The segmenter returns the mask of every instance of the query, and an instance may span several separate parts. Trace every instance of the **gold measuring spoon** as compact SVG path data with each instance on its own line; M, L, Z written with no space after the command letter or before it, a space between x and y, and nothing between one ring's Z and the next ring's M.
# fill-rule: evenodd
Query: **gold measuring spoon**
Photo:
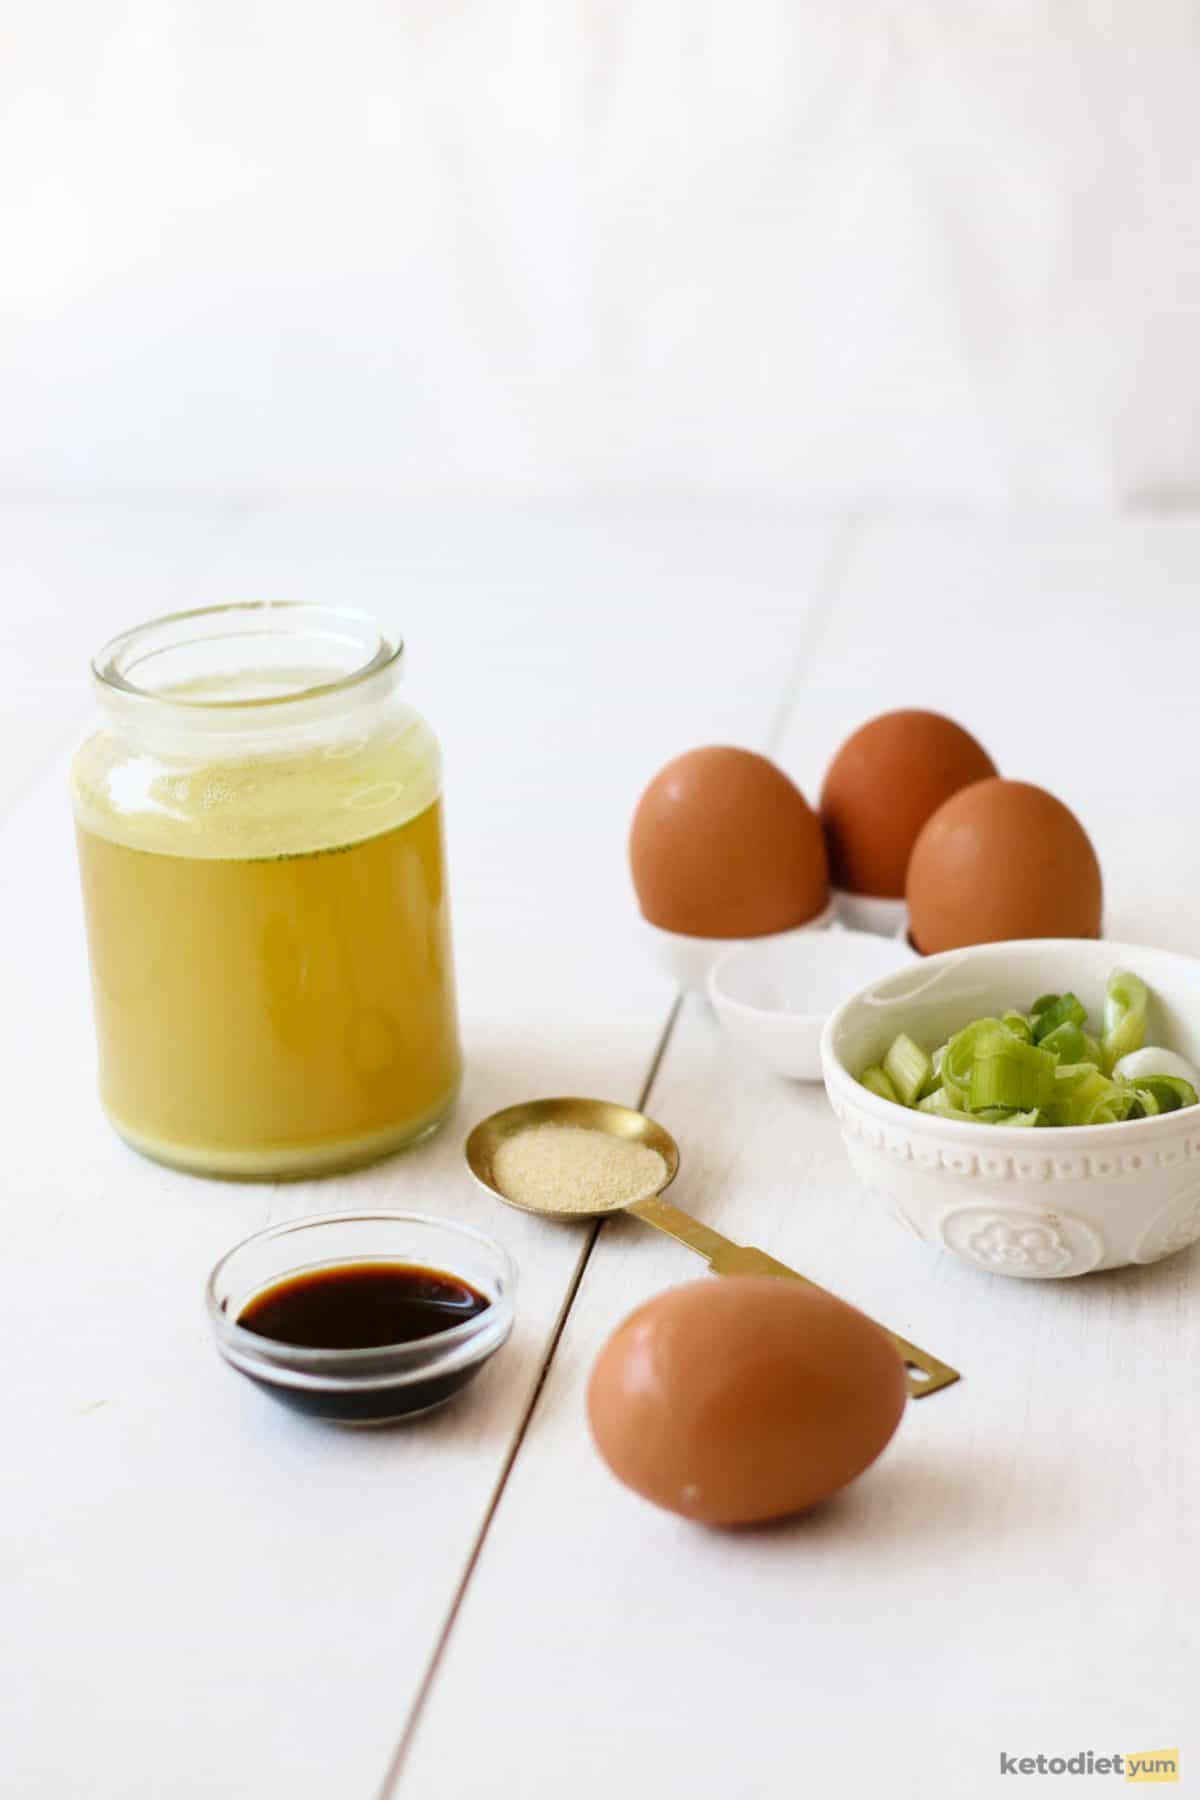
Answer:
M679 1171L680 1154L674 1138L660 1125L641 1112L613 1103L580 1098L558 1098L528 1101L491 1114L473 1129L464 1145L468 1165L475 1179L494 1196L514 1208L559 1220L580 1220L618 1211L630 1213L701 1255L715 1274L767 1274L819 1285L755 1247L738 1245L660 1197ZM656 1192L642 1199L585 1209L535 1205L513 1199L499 1188L494 1176L494 1160L503 1141L533 1126L549 1122L611 1133L659 1152L666 1170ZM959 1372L882 1326L907 1367L909 1394L919 1399L959 1381Z

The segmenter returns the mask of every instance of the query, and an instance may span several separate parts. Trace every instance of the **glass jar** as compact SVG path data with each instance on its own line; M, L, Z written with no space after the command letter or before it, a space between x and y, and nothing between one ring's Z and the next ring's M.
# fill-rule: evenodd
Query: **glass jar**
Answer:
M302 604L253 603L180 614L134 629L108 644L92 664L104 721L74 759L72 787L91 964L103 1105L117 1131L138 1150L171 1166L209 1175L269 1178L311 1175L368 1161L433 1132L453 1105L461 1075L443 843L440 752L428 725L399 696L401 647L361 612Z

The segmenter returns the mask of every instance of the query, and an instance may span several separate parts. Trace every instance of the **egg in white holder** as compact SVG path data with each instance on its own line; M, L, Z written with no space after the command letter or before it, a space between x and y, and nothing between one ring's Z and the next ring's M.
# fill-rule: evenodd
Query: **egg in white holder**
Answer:
M646 787L634 812L629 841L630 870L647 936L659 963L677 984L703 991L712 964L736 943L821 930L836 916L828 879L828 859L820 821L795 783L769 758L744 748L720 745L693 749L665 764Z
M904 897L876 896L838 888L833 891L838 919L851 930L888 937L898 936L907 937L908 927L908 909Z

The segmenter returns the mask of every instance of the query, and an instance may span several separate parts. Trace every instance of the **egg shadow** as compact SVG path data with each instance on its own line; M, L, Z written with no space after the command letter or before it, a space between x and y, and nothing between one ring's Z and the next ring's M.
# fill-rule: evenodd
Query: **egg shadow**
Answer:
M955 1465L933 1467L913 1460L866 1472L837 1493L794 1515L746 1524L707 1527L720 1538L753 1545L793 1540L819 1547L850 1536L858 1547L913 1534L914 1526L924 1535L928 1531L931 1512L941 1521L947 1518L960 1522L963 1530L977 1528L980 1473Z
M1039 1543L1074 1540L1079 1523L1068 1497L1083 1484L1103 1489L1106 1475L1102 1466L1089 1473L1081 1468L1078 1456L1035 1454L1031 1460L1005 1466L999 1478L994 1459L960 1456L939 1460L913 1453L885 1460L827 1500L791 1517L739 1526L708 1527L717 1536L752 1553L765 1546L774 1554L780 1545L791 1543L808 1550L853 1548L854 1552L884 1551L935 1535L940 1545L961 1541L980 1543L1012 1531L1014 1519L1036 1534Z

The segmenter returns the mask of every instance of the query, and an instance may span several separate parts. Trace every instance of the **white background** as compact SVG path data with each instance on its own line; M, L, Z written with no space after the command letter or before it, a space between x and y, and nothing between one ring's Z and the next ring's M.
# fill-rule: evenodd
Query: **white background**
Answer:
M187 486L241 494L282 487L448 493L733 492L791 502L930 500L1085 502L1189 497L1200 479L1200 376L1194 341L1200 306L1200 22L1194 1L828 0L403 0L101 0L5 0L0 9L0 476L19 485Z

